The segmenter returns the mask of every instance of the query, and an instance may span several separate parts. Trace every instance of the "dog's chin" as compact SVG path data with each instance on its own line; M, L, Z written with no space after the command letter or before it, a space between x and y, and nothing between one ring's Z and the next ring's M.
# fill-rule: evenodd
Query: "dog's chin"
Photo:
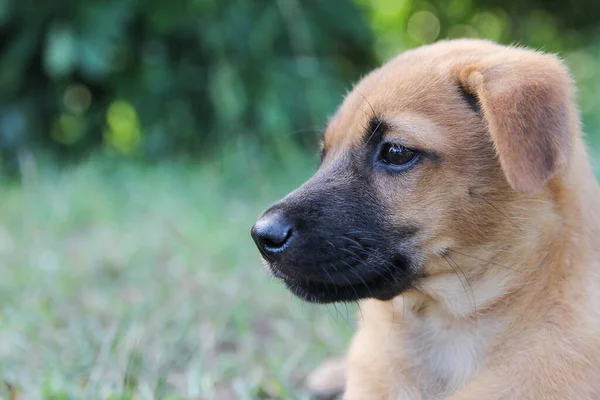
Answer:
M287 287L294 295L307 302L324 304L338 302L353 302L363 299L372 298L383 301L390 300L403 292L407 288L398 287L387 282L381 278L376 280L365 282L365 284L352 284L342 285L307 281L287 280L283 280Z
M284 274L279 270L271 267L274 276L282 280L290 292L299 298L307 302L324 304L338 302L353 302L364 299L371 298L383 301L390 300L412 287L413 280L405 276L396 276L392 273L370 276L366 274L362 276L354 272L347 277L341 273L334 280L329 276L322 280L300 276L296 273L293 278Z

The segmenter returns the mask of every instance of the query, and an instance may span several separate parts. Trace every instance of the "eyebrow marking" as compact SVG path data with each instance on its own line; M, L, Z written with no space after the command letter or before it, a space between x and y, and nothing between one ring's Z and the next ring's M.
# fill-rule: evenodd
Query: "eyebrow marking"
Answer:
M472 93L465 88L461 85L459 85L460 90L460 94L463 100L470 109L477 115L481 115L481 105L479 100L476 95Z
M374 116L369 121L367 131L364 136L364 140L363 141L365 145L379 143L387 130L388 126L383 120L378 117Z

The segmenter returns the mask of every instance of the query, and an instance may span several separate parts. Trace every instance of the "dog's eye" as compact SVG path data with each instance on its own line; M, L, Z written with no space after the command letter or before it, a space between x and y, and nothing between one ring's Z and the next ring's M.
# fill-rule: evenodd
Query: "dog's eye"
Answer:
M405 165L411 163L416 157L418 153L412 150L397 144L387 143L382 146L379 159L382 163L389 164L399 166Z

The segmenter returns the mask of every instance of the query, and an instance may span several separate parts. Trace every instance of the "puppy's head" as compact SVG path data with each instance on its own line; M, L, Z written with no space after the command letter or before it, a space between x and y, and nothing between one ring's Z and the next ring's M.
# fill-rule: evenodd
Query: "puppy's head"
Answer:
M524 199L551 200L551 182L561 180L577 122L571 101L572 87L568 73L556 57L523 49L503 47L486 41L462 40L443 42L404 53L364 78L347 97L330 122L323 140L322 163L313 178L265 211L252 230L252 236L274 275L282 279L294 294L313 302L353 301L363 298L390 299L408 289L426 286L428 281L456 269L450 260L451 254L482 254L478 251L502 243L509 247L510 241L536 221L525 216ZM481 274L475 267L466 274Z

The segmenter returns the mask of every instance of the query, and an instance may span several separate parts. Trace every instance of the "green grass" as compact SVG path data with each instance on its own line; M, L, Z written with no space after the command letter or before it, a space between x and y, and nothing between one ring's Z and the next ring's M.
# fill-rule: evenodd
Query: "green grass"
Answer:
M180 164L163 164L148 168L93 160L80 166L59 171L31 160L23 162L23 184L4 182L0 192L0 395L4 398L37 399L204 399L307 398L298 385L304 375L325 356L342 352L350 337L354 316L353 309L311 306L293 298L263 267L248 233L260 211L312 174L310 159L300 162L301 167L270 172L267 180L264 168L248 167L234 175L221 174L222 165L197 167Z

